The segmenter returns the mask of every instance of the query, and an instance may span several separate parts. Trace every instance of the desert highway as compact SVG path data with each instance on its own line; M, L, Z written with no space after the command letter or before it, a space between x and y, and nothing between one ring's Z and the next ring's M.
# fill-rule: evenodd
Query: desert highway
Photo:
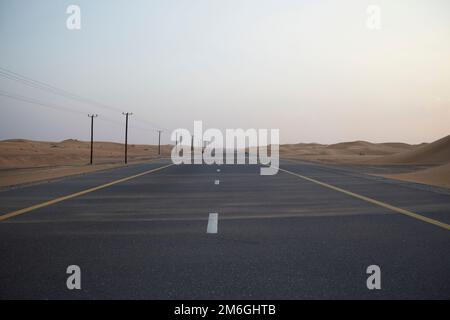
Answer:
M389 299L450 299L450 194L405 183L376 179L364 175L306 162L281 161L279 174L272 176L261 176L257 165L171 165L169 159L150 162L13 189L0 192L0 299ZM81 268L81 290L68 290L66 286L66 268L75 264ZM366 268L377 264L381 270L381 290L368 290ZM207 234L210 213L218 213L217 234Z

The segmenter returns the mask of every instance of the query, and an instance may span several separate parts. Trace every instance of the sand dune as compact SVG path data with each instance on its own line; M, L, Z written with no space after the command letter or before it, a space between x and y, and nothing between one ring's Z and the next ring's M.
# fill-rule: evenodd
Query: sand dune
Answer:
M379 165L389 164L402 165L437 165L434 167L409 173L383 175L386 177L407 181L432 185L448 188L450 188L450 135L426 145L422 145L415 149L371 160L367 163Z
M394 154L408 150L412 150L418 146L414 145L411 145L403 143L372 143L364 141L354 141L352 142L346 142L328 145L323 145L315 143L307 144L302 143L298 144L284 145L280 146L280 153L282 157L297 158L308 160L313 160L335 162L359 162L376 157Z
M394 154L403 151L410 150L416 147L414 146L402 143L381 143L377 144L364 141L356 141L354 142L347 142L335 144L327 146L327 149L332 150L332 152L340 154L353 155L358 155L362 156L367 155L374 155L372 156Z
M450 162L450 135L445 137L432 143L420 146L411 150L375 159L370 160L368 163L373 164L413 164L436 165L446 164L446 163Z
M403 143L373 143L362 141L345 142L330 145L310 144L300 144L284 145L280 146L280 154L282 157L341 164L356 164L362 166L398 166L398 170L408 170L414 166L421 165L429 165L436 166L425 170L411 172L407 173L383 175L390 178L444 187L448 188L450 184L450 135L429 144L411 145Z

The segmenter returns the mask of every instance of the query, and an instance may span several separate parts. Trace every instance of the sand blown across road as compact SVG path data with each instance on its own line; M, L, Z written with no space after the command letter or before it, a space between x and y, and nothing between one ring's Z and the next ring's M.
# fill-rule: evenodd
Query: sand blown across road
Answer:
M389 178L391 178L406 181L445 187L450 189L450 163L447 164L427 169L409 173L388 175L382 175Z

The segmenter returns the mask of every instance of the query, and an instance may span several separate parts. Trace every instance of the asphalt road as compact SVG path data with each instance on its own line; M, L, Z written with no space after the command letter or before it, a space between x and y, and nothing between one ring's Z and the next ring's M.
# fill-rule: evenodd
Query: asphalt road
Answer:
M194 165L172 166L11 217L0 222L0 299L404 299L450 299L450 230L445 228L450 222L450 194L409 184L371 178L366 175L314 164L282 161L280 167L290 172L281 172L274 176L259 176L259 166L215 165ZM136 165L0 192L0 216L15 211L167 165L169 161L161 160L153 163ZM291 174L298 174L395 207L401 208L442 223L444 227L412 217ZM66 267L77 264L81 269L82 290L68 290L66 286ZM381 269L381 290L368 290L366 268L377 264ZM218 234L206 234L209 213L219 213Z

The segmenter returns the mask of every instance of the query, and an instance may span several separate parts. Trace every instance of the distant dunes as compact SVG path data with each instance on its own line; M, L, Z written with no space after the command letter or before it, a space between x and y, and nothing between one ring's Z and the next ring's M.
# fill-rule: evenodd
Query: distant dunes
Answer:
M345 142L328 145L313 143L304 143L284 145L280 146L280 157L341 164L357 165L370 167L381 166L398 166L411 171L417 170L417 166L425 167L425 170L396 174L383 175L391 178L446 187L450 189L450 135L428 144L411 145L399 142L375 143L364 141ZM48 178L95 170L95 166L88 166L91 143L70 139L59 142L34 141L22 139L0 140L0 186L10 185ZM95 142L94 159L98 170L107 165L121 165L123 162L124 144L109 142ZM141 161L158 157L157 146L147 145L129 145L129 161ZM172 146L162 146L163 155L169 156Z
M450 135L447 136L432 143L427 144L411 145L403 143L372 143L364 141L345 142L330 145L312 144L306 144L302 143L298 144L284 145L280 146L280 153L282 157L324 162L333 163L365 165L375 166L379 165L390 166L433 166L424 170L398 174L387 174L382 176L396 179L445 187L450 188Z
M306 144L304 143L285 145L280 145L280 153L284 156L308 156L313 157L317 155L319 160L327 160L327 158L332 161L348 159L349 156L358 156L355 160L360 161L359 156L376 156L390 155L409 150L415 149L418 145L411 145L403 143L372 143L364 141L355 141L353 142L346 142L328 145L324 145L315 143Z

